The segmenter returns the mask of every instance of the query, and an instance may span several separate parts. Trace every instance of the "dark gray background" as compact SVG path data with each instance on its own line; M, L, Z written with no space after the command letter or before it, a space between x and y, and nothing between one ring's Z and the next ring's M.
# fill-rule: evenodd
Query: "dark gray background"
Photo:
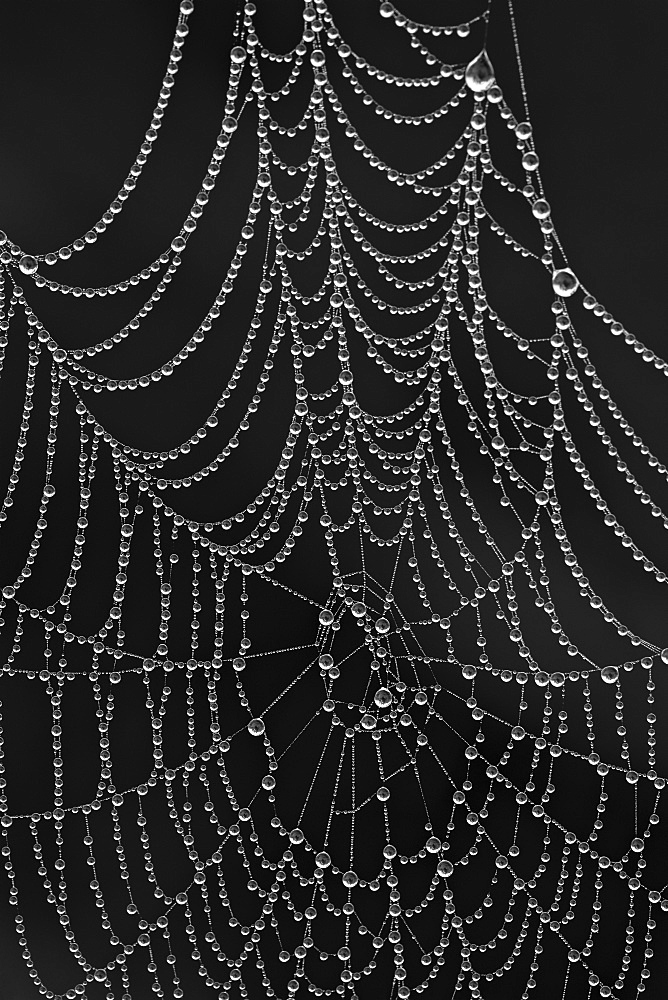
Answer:
M663 166L668 143L664 117L666 7L660 4L610 4L601 0L517 1L516 12L531 115L544 184L571 266L604 306L657 353L665 353L665 254L662 243L668 211ZM177 6L172 0L118 0L114 3L34 1L4 6L0 48L0 226L20 245L37 253L52 250L82 234L99 218L123 181L146 127L166 62ZM110 283L140 269L166 248L188 210L219 127L235 4L199 0L161 136L130 203L95 248L50 272L73 284ZM161 364L189 335L217 287L248 198L252 129L246 128L229 159L227 179L190 248L167 307L149 318L145 333L122 347L104 370L119 377ZM160 448L188 433L207 413L239 344L237 335L250 306L242 291L230 305L227 339L219 338L149 393L95 398L94 409L120 439ZM660 644L668 644L665 593L601 530L592 505L584 507L573 489L569 526L586 555L588 576L606 584L611 606L634 630ZM659 456L665 456L666 382L601 328L587 343L612 392L630 420ZM287 418L290 401L279 389L266 411L261 444L236 457L227 478L180 499L205 517L225 516L264 479L284 425L267 417ZM127 317L129 296L89 303L37 293L25 282L30 302L67 347L98 341ZM406 56L405 36L378 19L376 2L340 0L331 6L351 44L379 65L398 65ZM501 84L519 119L523 118L505 3L493 0L488 47ZM16 945L9 907L0 903L1 1000L28 1000L33 994ZM46 982L67 982L71 971L61 937L40 921L32 948ZM294 43L295 0L259 0L259 23L278 50ZM0 554L3 583L20 569L35 510L26 501ZM13 457L16 408L21 388L17 366L1 389L4 424L0 470L6 476ZM50 543L49 558L32 585L35 602L48 593L71 541L65 531ZM515 293L512 318L529 330L536 301L523 283L520 263L506 283ZM438 22L447 10L456 21L471 5L409 1L397 5L417 20ZM620 488L621 478L600 468L602 492L614 498L621 521L633 525L636 509ZM655 524L638 521L638 541L659 565L668 565L668 549ZM435 131L412 130L410 155L427 162L444 149ZM626 915L611 918L610 976L617 967ZM37 767L39 713L20 753ZM552 986L543 975L541 996L561 996L564 962L559 957ZM5 722L8 745L28 732L26 716ZM310 641L313 620L303 615L294 619L294 641ZM658 956L645 997L659 998L663 957ZM371 173L358 172L358 199L375 197ZM263 637L270 648L279 607L267 609ZM319 572L306 563L295 569L317 589ZM585 808L586 790L572 785L573 809ZM31 787L12 789L28 812ZM389 142L377 121L368 144ZM474 36L459 44L467 59L477 51ZM582 980L567 995L574 1000L587 996ZM69 483L64 473L57 496L65 503ZM38 483L39 465L29 466L28 485ZM100 541L101 561L115 543ZM656 488L657 502L668 499L665 486ZM195 978L186 997L200 997ZM90 589L88 610L95 611L95 590ZM73 801L78 800L75 778L69 786Z

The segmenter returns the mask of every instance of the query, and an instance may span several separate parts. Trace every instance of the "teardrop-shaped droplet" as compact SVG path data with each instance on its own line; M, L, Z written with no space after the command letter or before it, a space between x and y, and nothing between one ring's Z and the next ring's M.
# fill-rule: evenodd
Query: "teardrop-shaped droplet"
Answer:
M570 268L564 268L554 272L552 276L552 283L553 289L557 295L564 297L568 297L574 294L579 286L579 281L577 277Z
M477 57L470 62L466 68L465 75L465 81L468 86L473 92L478 93L488 90L495 82L494 70L486 51L483 50Z

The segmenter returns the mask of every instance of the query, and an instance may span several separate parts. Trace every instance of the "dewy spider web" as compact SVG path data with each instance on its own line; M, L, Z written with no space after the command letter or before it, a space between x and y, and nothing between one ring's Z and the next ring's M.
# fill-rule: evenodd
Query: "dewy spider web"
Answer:
M182 0L170 58L146 139L117 198L94 228L56 253L32 255L2 235L2 356L23 314L28 330L25 395L14 464L0 518L4 532L10 528L41 375L50 377L49 433L39 516L23 570L3 588L3 624L12 645L4 669L4 705L19 682L50 704L54 801L38 812L12 810L11 766L2 780L2 850L19 943L36 992L47 997L141 997L147 969L154 995L184 997L191 964L213 997L243 997L444 995L444 989L491 997L521 971L520 997L551 976L544 954L562 956L563 993L608 997L644 993L650 976L653 933L667 906L655 849L665 780L657 770L653 680L668 656L610 612L583 572L562 518L558 466L566 454L608 529L660 585L667 581L609 508L578 450L578 402L604 448L640 500L665 527L668 519L624 461L609 432L619 427L662 478L668 475L606 391L578 332L587 309L660 373L668 367L587 294L563 256L541 185L530 122L513 116L484 48L470 63L445 64L429 48L441 36L461 37L486 28L486 9L466 23L442 27L415 23L386 1L379 12L407 34L428 75L400 78L353 52L324 0L304 5L302 41L286 55L271 52L255 32L255 5L245 4L231 49L224 118L201 189L172 245L141 273L112 286L84 289L47 280L43 266L66 260L95 243L128 201L156 141L187 39L193 0ZM257 113L257 177L234 256L210 309L182 349L154 371L113 380L87 366L97 355L132 337L174 280L243 119ZM111 434L96 416L94 393L140 391L173 374L217 328L255 241L263 258L254 314L232 375L201 428L168 451L143 451ZM179 490L224 473L286 355L292 364L294 406L277 467L253 501L222 520L200 521L179 513ZM67 408L79 419L79 501L69 575L58 599L41 608L23 602L48 524L60 423ZM112 337L82 349L64 348L39 318L19 281L76 298L121 294L156 274L160 281L137 314ZM495 238L539 268L554 300L541 337L523 340L488 302L480 253ZM373 153L352 122L335 86L349 89L388 124L425 127L464 111L464 127L448 151L423 170L405 174ZM86 556L103 462L112 461L119 521L114 594L103 627L87 636L77 621L75 591ZM25 889L12 857L27 841L44 895L78 971L60 994L33 957ZM393 223L360 205L338 171L341 140L422 206L415 222ZM593 614L642 655L600 664L568 635L551 581L565 570ZM160 621L152 649L131 648L132 559L151 557L159 591ZM91 718L99 762L97 792L87 801L69 801L64 788L68 726L87 737ZM119 784L112 732L126 693L147 706L132 743L140 780ZM609 885L629 916L619 972L600 979L606 945L598 927ZM304 604L314 627L262 652L252 641L258 620L273 606L287 616ZM290 557L319 536L329 559L325 599L289 575ZM498 189L529 205L537 250L517 241L491 214ZM438 108L416 116L391 111L372 96L373 83L438 93ZM214 458L182 477L173 464L205 443L242 394L242 417ZM407 391L395 412L373 413L355 364L365 353L384 382ZM568 793L573 775L594 797L596 819L575 829ZM305 114L287 127L272 115L305 77L311 80ZM492 136L510 135L525 183L516 185L498 168ZM298 288L299 266L326 248L326 275L312 295ZM610 802L631 817L620 839L606 838L603 817ZM67 890L82 864L91 889L73 913ZM642 702L646 728L633 743L624 722ZM273 93L264 84L273 63L288 70L288 80ZM399 253L380 250L386 241L422 240L422 249ZM374 280L404 294L397 306L373 290ZM300 135L311 145L304 162L289 161ZM493 533L483 512L490 492L499 523ZM189 655L178 656L180 621L189 631ZM300 251L299 236L318 214L316 234ZM106 946L83 947L93 921ZM458 438L455 400L465 417L466 447ZM486 471L485 498L474 501L480 464ZM304 184L292 199L282 193L295 176ZM617 742L605 729L614 700ZM547 621L546 634L533 635L536 616Z

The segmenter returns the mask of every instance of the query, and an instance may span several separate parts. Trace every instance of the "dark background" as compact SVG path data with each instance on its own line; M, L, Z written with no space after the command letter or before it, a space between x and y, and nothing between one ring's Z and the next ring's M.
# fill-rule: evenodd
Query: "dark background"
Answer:
M663 168L667 146L664 101L666 6L562 0L558 3L517 1L516 14L531 115L543 182L570 264L593 296L659 355L665 350L665 255L659 247L668 214ZM37 253L56 249L90 229L115 196L141 143L166 63L178 5L169 0L119 0L112 4L30 2L4 6L0 44L0 225L22 248ZM158 141L139 183L120 217L93 248L49 270L49 277L82 286L112 283L140 270L168 246L191 205L219 128L236 4L198 0L175 88ZM139 333L115 351L95 359L111 377L129 377L161 365L186 340L216 292L248 204L254 176L253 121L249 115L231 147L220 183L170 291ZM168 448L200 426L227 380L252 309L252 282L241 282L224 317L224 335L209 340L175 375L144 392L89 395L92 409L118 438L137 447ZM591 582L605 586L607 603L635 632L660 646L668 644L665 592L601 528L592 504L584 505L574 482L565 486L565 516ZM174 499L175 508L200 519L226 517L253 496L275 465L293 402L279 381L267 396L262 421L222 475ZM614 398L659 458L666 455L665 381L601 326L588 328L587 346ZM41 711L32 704L30 686L19 678L5 680L7 756L22 776L9 787L11 811L47 808L49 785L42 786ZM121 297L75 301L35 289L23 279L30 304L65 347L94 343L111 334L141 302L149 282ZM373 63L416 71L404 34L378 18L377 3L340 0L331 7L344 37ZM370 146L410 170L438 157L448 146L448 128L410 129L410 148L377 120L356 118L348 90L346 107ZM65 463L55 471L63 530L54 532L24 600L42 606L60 592L63 563L71 546L68 506L76 491ZM254 639L260 649L313 641L314 610L288 607L274 595L261 594ZM529 265L514 261L511 268L488 275L504 317L527 337L544 298L532 291ZM0 555L3 580L15 579L32 532L41 470L38 458L27 466L26 484ZM657 565L668 565L668 547L652 519L642 520L617 475L601 465L599 487ZM501 85L519 120L523 118L506 4L493 0L487 47ZM37 938L30 945L42 976L56 990L69 984L72 970L57 928L42 922L35 903ZM1 1000L23 1000L35 995L20 958L8 906L0 920ZM17 410L22 392L21 355L11 350L0 403L4 424L0 470L5 477L13 459ZM295 43L299 4L259 0L260 37L279 52ZM110 591L109 564L116 530L93 541L100 562L81 600L81 614L95 618L101 588ZM368 167L344 162L359 201L390 217L394 188L382 192ZM286 579L323 601L328 594L321 563L298 553ZM470 4L407 1L400 9L426 22L468 15ZM599 973L608 982L619 968L626 917L610 900L610 970ZM145 607L137 597L135 648L148 654L155 635L143 622ZM564 956L555 952L555 983L542 978L541 996L561 996ZM589 793L576 779L566 783L573 809L585 812ZM601 633L601 660L632 656ZM590 619L565 598L572 626L586 636ZM663 955L658 955L645 997L659 998ZM462 62L477 53L479 36L455 43ZM573 982L569 998L587 997L585 980ZM651 486L660 505L668 496L655 475ZM371 383L368 398L383 407L382 390ZM85 798L73 778L68 787L72 802ZM29 871L34 861L28 851L15 862ZM125 705L127 732L132 733L134 707ZM81 789L91 778L81 755ZM149 984L132 993L139 1000L150 997ZM195 976L185 996L201 996ZM661 685L658 681L656 713L662 718ZM631 708L641 724L642 702ZM30 936L29 903L22 905ZM620 831L628 809L619 808Z

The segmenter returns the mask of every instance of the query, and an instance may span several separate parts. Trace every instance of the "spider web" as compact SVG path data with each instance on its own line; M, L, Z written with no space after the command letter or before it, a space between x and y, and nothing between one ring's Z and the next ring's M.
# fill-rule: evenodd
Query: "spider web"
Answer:
M486 39L487 10L458 25L420 25L386 2L379 14L407 37L423 68L412 77L394 75L356 52L324 1L303 7L302 42L285 55L266 47L249 3L238 20L230 53L226 108L206 175L178 236L144 271L115 285L84 289L47 279L46 267L84 251L119 217L156 142L185 46L193 4L184 0L157 107L132 171L99 225L58 253L33 256L3 237L2 350L10 353L25 324L22 410L15 461L0 519L5 533L23 502L21 471L36 421L48 429L40 482L26 485L42 496L25 565L3 589L5 756L2 805L3 854L19 943L36 992L47 997L192 996L198 980L217 998L266 996L408 997L466 990L473 998L548 991L559 968L559 995L622 996L646 992L655 927L667 909L658 836L665 779L658 768L655 691L668 651L629 628L591 581L562 500L574 475L608 531L661 586L666 580L598 489L582 437L590 433L658 524L667 520L642 477L668 474L606 390L585 344L595 321L663 376L668 366L600 305L568 266L543 190L530 120L511 109L486 53L449 62L434 54L441 39L458 48L469 35ZM149 313L167 298L225 164L245 139L255 156L247 209L224 280L192 337L159 367L122 377L98 372L93 359L136 337ZM97 401L135 396L175 374L219 331L235 294L252 300L254 309L219 397L191 436L152 452L115 436ZM81 299L116 295L157 278L154 289L120 332L82 349L55 338L31 304L36 289ZM78 506L58 542L68 550L63 589L48 605L28 602L35 564L47 548L60 454L70 483L78 476ZM236 506L236 454L264 448L257 414L268 410L281 435L280 456L247 505ZM72 958L71 977L55 993L27 917L39 895ZM529 336L504 319L490 290L500 283L520 290L513 263L519 260L542 295ZM435 127L437 158L412 172L394 166L395 128ZM348 178L351 158L360 157L396 191L397 222L377 190L361 205ZM226 485L225 515L187 516L197 484L216 477ZM606 909L628 915L618 972L607 976ZM363 109L387 123L386 150L373 151L363 138ZM587 603L593 624L583 635L570 625L574 603ZM33 756L23 757L22 705L30 703ZM427 91L425 111L412 111L414 91ZM64 784L71 768L78 774L76 801ZM54 771L52 790L38 781L46 765ZM105 623L85 629L104 601ZM573 788L588 805L574 814Z

